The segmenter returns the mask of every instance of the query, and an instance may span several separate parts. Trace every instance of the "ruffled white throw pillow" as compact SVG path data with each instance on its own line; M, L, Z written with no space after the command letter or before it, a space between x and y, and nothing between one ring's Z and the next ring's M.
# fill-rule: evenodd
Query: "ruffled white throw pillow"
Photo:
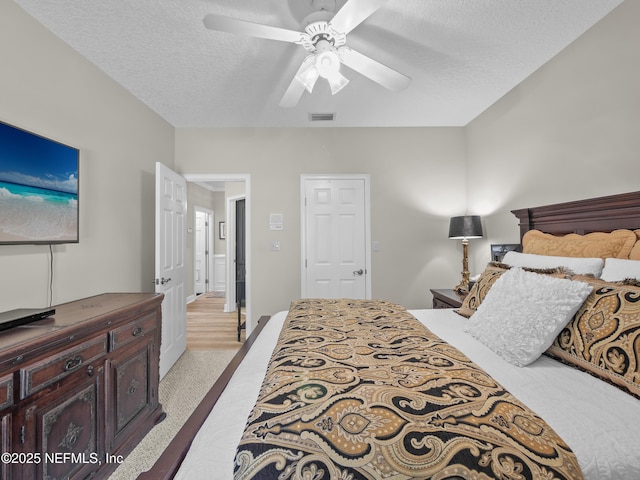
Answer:
M502 275L494 284L477 310L469 319L465 331L484 344L507 361L518 366L525 366L536 360L542 353L550 347L554 339L568 323L593 289L588 283L529 272L515 266Z

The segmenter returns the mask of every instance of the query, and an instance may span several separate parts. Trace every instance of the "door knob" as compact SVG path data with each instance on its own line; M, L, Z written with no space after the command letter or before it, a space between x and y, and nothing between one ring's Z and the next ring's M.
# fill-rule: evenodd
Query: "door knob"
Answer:
M163 285L171 281L171 278L166 278L165 280L164 276L161 280L161 284Z
M359 275L359 276L363 275L364 271L363 269L358 269L360 270L353 271L353 274L354 276Z

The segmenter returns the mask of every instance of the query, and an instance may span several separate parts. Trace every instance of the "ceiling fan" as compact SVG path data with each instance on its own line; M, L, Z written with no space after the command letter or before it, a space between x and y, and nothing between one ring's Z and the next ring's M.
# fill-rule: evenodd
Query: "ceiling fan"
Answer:
M280 102L280 107L292 107L296 105L305 91L311 92L320 76L327 80L334 95L350 82L340 71L341 63L388 89L394 91L399 91L407 87L411 81L409 77L346 46L346 37L350 32L387 2L387 0L348 0L335 15L335 0L311 0L315 11L306 17L303 22L304 28L302 32L260 24L215 14L206 15L203 21L206 28L214 30L297 44L303 46L309 53L302 63Z

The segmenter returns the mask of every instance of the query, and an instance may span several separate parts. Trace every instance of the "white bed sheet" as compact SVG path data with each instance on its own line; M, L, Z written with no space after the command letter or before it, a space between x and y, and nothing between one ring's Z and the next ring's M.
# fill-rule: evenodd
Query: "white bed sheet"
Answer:
M577 456L586 480L623 480L640 479L640 400L635 398L600 380L544 356L526 367L520 368L507 363L463 331L465 319L451 310L442 309L410 311L414 316L436 334L462 351L508 390L542 417L568 444ZM236 447L242 435L247 417L257 398L267 365L287 312L279 312L269 321L241 364L205 423L196 436L176 478L194 480L231 480L233 476L233 463Z

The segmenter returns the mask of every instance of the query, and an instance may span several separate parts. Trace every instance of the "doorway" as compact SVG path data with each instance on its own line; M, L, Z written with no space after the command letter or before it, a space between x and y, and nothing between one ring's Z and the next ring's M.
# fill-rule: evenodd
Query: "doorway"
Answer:
M215 237L225 236L222 248L215 251L219 253L224 252L226 258L225 291L225 310L229 312L236 312L236 277L235 268L231 269L232 261L236 256L235 235L236 214L234 209L228 208L228 201L241 197L244 201L244 287L243 291L244 303L244 311L246 319L246 332L248 336L254 327L251 318L251 187L249 174L183 174L186 180L200 185L213 184L227 184L227 206L224 218L220 213L215 220L214 233ZM214 266L215 270L219 271L218 266ZM242 194L235 194L240 190ZM223 222L222 227L219 222Z

